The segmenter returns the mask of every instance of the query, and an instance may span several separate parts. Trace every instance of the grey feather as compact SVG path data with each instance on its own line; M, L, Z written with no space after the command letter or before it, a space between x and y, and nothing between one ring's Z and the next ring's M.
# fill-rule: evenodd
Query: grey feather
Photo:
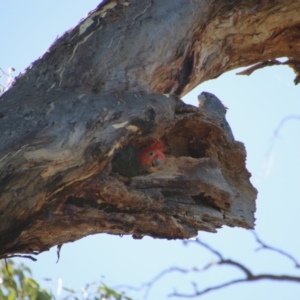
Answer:
M198 97L198 102L199 108L204 110L210 114L214 115L218 115L218 116L221 121L219 126L223 127L229 138L233 141L235 141L231 128L226 119L226 115L227 109L219 99L213 94L206 92L202 92Z
M141 165L139 160L138 159L138 155L140 150L136 148L129 144L125 146L121 149L119 151L114 157L112 161L112 172L127 177L132 177L146 173L147 173L147 170Z

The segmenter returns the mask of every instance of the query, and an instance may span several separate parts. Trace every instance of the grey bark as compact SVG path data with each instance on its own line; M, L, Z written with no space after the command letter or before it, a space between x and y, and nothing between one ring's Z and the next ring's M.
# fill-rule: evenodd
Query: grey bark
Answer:
M39 253L53 246L69 242L93 233L130 234L138 238L147 235L162 238L187 238L197 235L198 230L214 231L223 225L253 228L256 192L249 180L250 175L245 166L246 152L242 143L236 141L228 135L223 119L204 110L186 105L178 98L202 82L218 76L228 70L283 56L299 61L300 2L290 1L155 1L105 1L75 27L56 40L49 50L19 77L11 88L1 97L0 116L1 139L0 156L0 257L7 257L16 253ZM157 172L147 176L134 177L126 184L111 174L111 160L120 148L130 143L138 149L147 145L160 138L167 145L167 163Z

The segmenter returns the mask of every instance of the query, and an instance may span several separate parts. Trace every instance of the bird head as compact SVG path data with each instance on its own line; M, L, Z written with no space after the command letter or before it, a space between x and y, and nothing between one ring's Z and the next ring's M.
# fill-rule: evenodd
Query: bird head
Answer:
M141 149L139 153L138 158L141 164L147 171L151 173L157 171L163 164L166 160L165 154L163 153L167 150L162 141L159 141L155 142L149 146Z

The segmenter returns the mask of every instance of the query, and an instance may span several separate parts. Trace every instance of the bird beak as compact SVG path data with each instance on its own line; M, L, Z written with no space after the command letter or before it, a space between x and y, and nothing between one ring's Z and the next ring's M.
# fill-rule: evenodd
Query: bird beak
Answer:
M165 161L161 158L156 158L158 159L154 159L152 162L152 165L147 171L150 173L156 172L164 162Z
M161 158L156 158L158 159L154 159L152 163L153 168L154 167L157 167L161 165L162 163L163 165L164 160Z

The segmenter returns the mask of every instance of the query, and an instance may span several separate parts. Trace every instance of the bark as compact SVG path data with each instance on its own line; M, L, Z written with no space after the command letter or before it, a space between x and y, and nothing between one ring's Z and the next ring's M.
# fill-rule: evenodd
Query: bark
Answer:
M228 70L285 56L290 59L292 67L299 65L300 3L296 1L220 1L157 1L134 0L130 1L105 1L101 4L75 27L56 40L46 53L17 78L13 86L1 97L0 116L1 139L0 152L0 258L17 253L39 253L50 248L94 233L131 234L137 238L147 235L162 238L187 238L197 235L198 230L214 231L223 225L253 228L256 191L249 181L250 175L245 166L246 153L243 144L231 139L218 116L185 104L178 98L202 82L216 77ZM167 163L157 172L150 175L134 177L126 184L111 172L111 160L120 148L129 143L136 147L144 147L160 138L167 146Z

